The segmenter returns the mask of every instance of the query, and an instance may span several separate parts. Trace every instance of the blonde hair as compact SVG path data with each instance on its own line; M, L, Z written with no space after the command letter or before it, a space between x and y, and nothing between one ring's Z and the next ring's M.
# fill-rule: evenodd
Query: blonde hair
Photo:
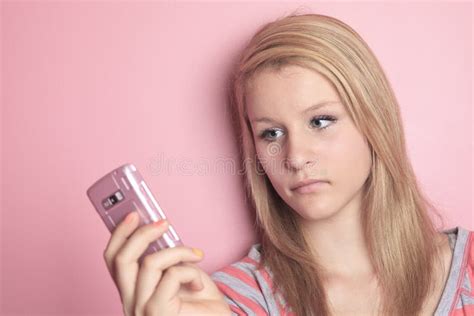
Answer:
M313 256L305 237L297 222L295 212L279 196L264 173L258 172L260 167L246 110L245 92L250 79L263 69L279 70L286 65L297 65L318 71L334 84L348 113L357 127L366 138L372 153L372 165L370 174L364 186L363 210L362 214L364 235L381 291L381 314L386 315L416 315L421 309L433 286L435 278L433 274L436 259L441 257L440 246L435 242L438 232L428 213L430 208L444 222L434 206L421 192L407 154L399 107L390 85L378 61L364 40L349 26L333 17L317 14L301 14L293 13L262 26L246 45L232 74L230 102L245 175L244 178L247 196L256 212L256 222L262 245L262 258L260 268L265 266L273 276L274 292L280 291L292 311L297 315L330 315L330 308L322 283L322 268Z

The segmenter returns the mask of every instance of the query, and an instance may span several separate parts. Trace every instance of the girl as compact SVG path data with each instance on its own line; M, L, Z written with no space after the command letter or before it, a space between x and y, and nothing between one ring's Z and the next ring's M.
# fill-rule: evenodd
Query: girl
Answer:
M108 268L118 287L126 315L439 315L467 315L474 313L473 276L473 233L461 226L442 231L437 230L428 214L430 210L442 218L420 189L408 158L399 108L394 93L376 58L364 40L349 26L332 17L315 14L292 14L265 25L256 33L242 53L232 81L232 106L245 175L245 186L252 205L256 211L260 242L251 247L246 257L213 273L210 277L193 263L201 259L188 246L166 249L146 257L141 267L136 261L148 244L162 234L167 225L156 228L150 225L137 228L136 217L119 225L112 235L104 255Z

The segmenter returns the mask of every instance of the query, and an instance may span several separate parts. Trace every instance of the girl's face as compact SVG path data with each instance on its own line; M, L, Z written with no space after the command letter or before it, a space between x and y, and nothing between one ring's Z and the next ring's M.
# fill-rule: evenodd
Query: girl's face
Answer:
M314 220L327 218L336 213L350 202L360 202L363 186L371 170L371 154L370 149L364 137L356 128L341 102L337 92L331 82L317 72L309 69L291 65L285 67L279 72L267 68L254 76L246 92L246 101L258 158L271 183L283 200L306 220ZM297 191L292 189L300 181L307 179L320 179L325 181L308 192Z

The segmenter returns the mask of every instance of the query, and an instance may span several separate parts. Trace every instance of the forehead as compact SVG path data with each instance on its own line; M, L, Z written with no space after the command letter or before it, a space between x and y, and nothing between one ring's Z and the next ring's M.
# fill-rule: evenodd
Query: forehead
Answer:
M293 65L286 66L279 70L270 68L262 70L251 77L248 81L246 87L246 104L249 118L259 114L267 114L280 108L284 107L288 110L302 111L312 104L327 101L340 101L337 91L332 83L325 76L314 70Z

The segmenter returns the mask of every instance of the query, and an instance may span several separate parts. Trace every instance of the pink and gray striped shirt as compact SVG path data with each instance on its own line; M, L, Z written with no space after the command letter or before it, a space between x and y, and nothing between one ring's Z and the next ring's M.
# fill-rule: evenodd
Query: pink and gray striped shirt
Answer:
M232 311L232 315L282 315L295 315L286 303L280 292L273 293L272 272L266 267L258 270L257 265L260 261L261 243L251 245L247 255L240 260L214 272L211 277L223 294ZM442 231L448 235L450 244L453 254L449 275L442 295L435 312L434 316L463 316L474 315L474 232L458 226Z

